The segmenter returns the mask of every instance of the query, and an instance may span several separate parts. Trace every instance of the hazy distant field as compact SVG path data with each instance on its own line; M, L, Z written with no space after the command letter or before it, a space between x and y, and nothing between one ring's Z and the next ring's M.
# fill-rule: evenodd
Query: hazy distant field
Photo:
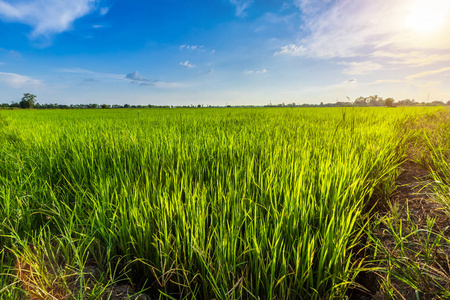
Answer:
M358 260L355 254L365 222L365 205L373 194L380 198L390 189L397 174L396 166L403 160L402 135L405 131L404 122L438 110L438 108L281 108L241 109L43 110L0 111L0 241L2 245L0 273L13 275L0 275L0 286L4 299L15 299L25 290L39 298L48 293L57 298L67 295L82 299L93 299L108 292L109 286L128 276L135 285L134 291L148 287L145 293L154 297L225 299L245 298L280 299L343 297L357 274ZM86 276L86 269L99 271L100 276Z

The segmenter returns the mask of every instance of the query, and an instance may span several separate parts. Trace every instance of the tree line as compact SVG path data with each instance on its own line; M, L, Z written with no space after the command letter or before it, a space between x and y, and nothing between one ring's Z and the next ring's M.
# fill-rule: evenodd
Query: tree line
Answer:
M72 104L68 105L55 103L43 104L36 103L36 95L29 93L25 93L20 102L11 102L11 104L5 103L0 104L0 108L45 109L101 109L136 108L140 109L149 108L192 108L215 107L224 107L222 106L213 106L209 105L205 106L200 104L196 105L190 104L192 105L175 106L171 105L132 105L128 104L120 105L116 104L112 105L106 104L98 104L94 103L88 104ZM353 101L348 97L346 98L350 101L332 103L308 104L297 104L294 102L286 104L285 103L264 105L264 107L364 107L373 106L371 107L382 106L392 107L401 106L450 106L450 100L445 103L443 101L421 102L417 102L413 99L407 99L396 101L391 97L384 99L376 95L365 97L360 96ZM234 106L230 105L226 105L226 107L257 107L252 105L240 105Z
M384 99L376 95L365 97L361 96L357 98L353 101L348 97L346 98L350 101L337 101L334 103L325 103L321 102L320 104L297 104L294 102L286 104L284 103L278 104L274 104L264 105L267 107L332 107L378 107L385 106L389 107L406 106L450 106L450 101L445 102L441 101L423 102L418 102L413 99L407 99L396 101L391 97Z

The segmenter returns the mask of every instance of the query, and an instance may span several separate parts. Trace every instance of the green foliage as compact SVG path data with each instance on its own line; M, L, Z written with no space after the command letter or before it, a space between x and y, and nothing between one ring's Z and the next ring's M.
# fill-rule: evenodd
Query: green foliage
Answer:
M450 114L448 110L438 116L440 122L435 122L435 128L424 133L427 148L430 154L426 162L432 171L432 177L433 181L430 186L434 193L433 195L435 200L441 205L447 215L450 216Z
M394 99L392 98L389 98L385 99L385 105L388 107L393 107L394 105Z
M21 108L32 108L34 107L36 95L28 93L25 93L21 100L21 101L19 104Z

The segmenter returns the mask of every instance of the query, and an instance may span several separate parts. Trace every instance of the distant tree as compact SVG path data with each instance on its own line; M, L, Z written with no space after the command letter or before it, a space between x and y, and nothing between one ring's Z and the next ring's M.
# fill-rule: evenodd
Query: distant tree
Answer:
M352 103L350 102L340 102L338 101L337 103L332 106L343 107L348 107L352 106Z
M397 105L400 106L412 106L416 104L415 100L413 99L414 100L407 99L403 99L405 100L401 100L397 102Z
M26 108L33 108L35 103L36 95L29 93L25 93L21 100L20 104L19 102L20 107L25 109Z
M124 104L123 107L126 108L130 108L130 105L128 104Z
M385 105L388 107L393 107L394 105L393 106L394 102L394 99L392 98L389 98L385 99Z
M20 107L19 103L15 102L12 102L10 106L11 107L18 107L16 108Z
M357 98L354 101L354 105L357 106L364 106L368 103L366 103L366 98L365 98L361 96Z
M106 104L102 104L101 107L103 109L108 109L112 106Z
M450 101L447 101L446 103L449 107L450 105Z

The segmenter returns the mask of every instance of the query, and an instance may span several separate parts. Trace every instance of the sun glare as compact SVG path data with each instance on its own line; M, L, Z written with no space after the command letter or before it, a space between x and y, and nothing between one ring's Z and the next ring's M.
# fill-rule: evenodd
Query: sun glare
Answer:
M412 3L411 13L406 19L406 23L407 27L421 33L431 33L434 31L439 31L442 27L446 25L450 16L450 0L417 0Z

